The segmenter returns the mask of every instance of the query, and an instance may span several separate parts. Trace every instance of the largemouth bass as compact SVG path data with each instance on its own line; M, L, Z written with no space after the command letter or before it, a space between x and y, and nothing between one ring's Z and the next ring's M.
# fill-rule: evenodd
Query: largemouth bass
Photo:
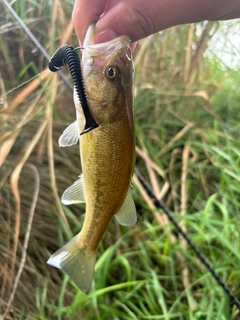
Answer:
M135 139L133 115L133 71L132 52L129 45L130 39L125 35L108 42L100 44L94 44L94 23L88 28L85 38L81 64L85 90L90 111L99 127L80 136L85 124L85 119L75 91L74 98L77 120L65 130L59 140L60 146L69 146L76 143L79 138L82 174L76 182L65 191L62 197L62 201L65 205L80 202L86 202L86 213L81 232L50 257L48 264L64 270L81 290L85 293L89 291L93 277L97 246L113 215L120 224L129 226L135 224L137 219L135 206L131 194L131 181L133 173L135 160Z

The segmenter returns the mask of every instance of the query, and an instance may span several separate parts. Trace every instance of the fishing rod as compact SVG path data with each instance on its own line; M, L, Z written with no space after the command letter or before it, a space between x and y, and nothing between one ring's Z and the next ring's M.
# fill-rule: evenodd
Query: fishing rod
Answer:
M47 60L49 61L51 57L50 56L46 51L30 30L23 21L12 7L7 1L8 0L0 0L4 4L14 17L24 30L32 41L36 46L42 53ZM59 74L63 81L69 88L71 90L73 90L73 87L61 71L60 70Z
M208 270L212 275L217 282L223 289L240 311L240 302L237 297L233 294L229 287L226 284L216 272L212 265L211 265L207 259L203 254L196 246L184 231L175 219L171 213L168 209L156 196L152 189L148 183L141 174L137 168L135 168L134 172L138 178L141 183L143 187L150 197L154 199L154 203L155 205L158 209L162 209L163 211L167 216L169 220L174 225L178 232L185 240L191 248L195 253L198 258L202 263Z
M216 272L214 268L203 254L196 246L184 231L175 219L171 213L168 209L157 197L148 183L145 179L136 167L134 171L138 178L144 189L145 189L149 196L153 198L155 202L155 206L159 209L163 210L163 211L167 216L169 220L174 226L178 232L185 240L194 252L198 258L206 268L211 274L216 281L222 288L239 310L240 310L240 302L236 296L232 292L230 289L222 279ZM51 62L51 58L50 57L42 46L39 42L34 36L14 10L5 0L0 0L4 3L29 36L31 39L48 60ZM67 80L63 80L68 87L73 90L72 86ZM58 63L55 62L55 66L52 67L57 67ZM62 79L66 78L62 75L60 75ZM60 63L61 67L65 64L64 63Z

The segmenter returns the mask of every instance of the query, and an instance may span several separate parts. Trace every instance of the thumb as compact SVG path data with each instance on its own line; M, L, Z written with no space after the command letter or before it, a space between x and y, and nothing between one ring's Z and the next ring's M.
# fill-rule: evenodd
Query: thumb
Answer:
M98 22L97 21L95 32L95 42L104 42L112 39L118 36L125 35L129 36L132 41L136 41L148 36L158 31L154 23L153 16L155 14L151 8L147 7L147 1L130 0L126 6L126 1L121 1L115 2L114 6L106 9L107 10Z
M100 15L104 12L107 0L76 0L74 6L73 12L72 15L72 19L75 31L80 43L80 46L83 41L88 27L92 22L100 20L99 19Z

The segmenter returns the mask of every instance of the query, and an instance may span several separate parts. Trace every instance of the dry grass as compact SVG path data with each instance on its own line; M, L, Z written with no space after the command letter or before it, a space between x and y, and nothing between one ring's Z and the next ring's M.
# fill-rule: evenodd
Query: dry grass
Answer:
M64 85L59 83L57 76L45 71L46 62L38 51L36 56L31 55L32 44L6 11L3 11L0 4L1 19L5 22L3 31L0 35L0 45L4 47L0 54L1 64L0 90L2 94L38 73L44 71L41 75L25 86L3 97L1 103L0 162L1 166L0 185L0 284L0 315L5 312L18 271L22 271L9 314L9 319L20 319L23 307L31 319L60 319L57 315L52 316L52 305L57 305L61 295L63 305L68 306L75 300L75 292L69 283L62 284L62 276L60 272L46 265L48 255L79 230L84 210L81 206L72 206L68 209L60 204L60 197L64 189L74 181L80 172L78 148L59 148L57 142L58 138L65 127L74 120L75 113L72 101L72 94ZM148 180L158 198L164 201L170 209L184 216L204 209L205 203L216 191L216 185L219 180L217 171L219 164L208 148L198 148L191 141L197 141L207 146L210 142L209 135L213 134L219 141L224 138L223 131L214 128L214 122L222 118L213 107L212 96L221 84L221 78L217 83L210 80L214 77L214 71L209 64L205 63L203 54L218 25L214 23L203 23L201 27L200 35L196 36L196 25L176 27L151 37L141 42L135 54L136 74L136 87L137 165ZM52 53L58 46L77 40L72 36L71 13L71 6L56 0L50 9L47 4L42 7L23 1L30 14L22 17L25 21L32 21L29 25L48 52ZM129 243L131 250L144 246L144 239L147 244L150 238L141 228L152 225L168 238L171 228L164 215L160 215L154 204L135 177L136 187L134 193L139 213L140 221L129 236ZM196 261L189 266L189 255L185 243L178 243L178 236L173 233L169 236L170 243L180 252L176 256L176 270L177 278L183 276L182 281L176 280L190 315L197 307L198 293L189 287L194 287L193 270L203 272ZM27 251L23 244L34 194L35 179L26 164L34 164L40 178L40 188ZM101 253L111 244L118 242L125 230L111 224L100 246ZM165 267L164 255L154 260L152 267L162 273ZM169 249L166 239L165 249L151 247L150 251L163 250L166 260ZM188 216L181 222L187 233L189 220ZM24 15L21 6L15 2L14 7L20 14ZM122 242L116 252L128 252ZM173 293L174 285L166 282L166 289ZM23 270L21 258L26 252L26 259ZM87 304L80 313L85 318ZM147 211L146 206L152 209L154 218ZM238 293L239 289L234 287L236 281L233 280L233 289ZM234 135L229 135L229 139L237 141ZM114 276L107 280L112 286ZM10 27L5 25L9 19ZM138 238L141 233L142 244ZM120 280L116 274L116 283ZM73 315L71 319L78 319Z

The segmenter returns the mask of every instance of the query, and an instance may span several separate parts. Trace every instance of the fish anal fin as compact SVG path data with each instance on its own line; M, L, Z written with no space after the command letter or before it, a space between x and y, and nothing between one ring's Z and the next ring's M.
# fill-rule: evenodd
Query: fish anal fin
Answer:
M135 224L137 220L136 210L132 195L130 187L122 205L119 210L115 215L115 217L117 220L119 224L126 226L131 226Z
M80 248L77 239L78 235L74 237L66 244L52 255L47 262L51 266L58 268L62 270L68 274L73 282L85 293L89 291L92 282L94 271L94 267L96 259L96 254L94 253L90 256L85 254Z
M83 181L83 176L82 174L78 177L80 178L76 181L69 187L65 190L62 196L61 201L63 204L68 205L76 203L81 203L85 202L85 197Z
M78 123L77 120L76 120L65 129L60 137L58 141L60 147L65 147L73 145L77 143L79 139Z

